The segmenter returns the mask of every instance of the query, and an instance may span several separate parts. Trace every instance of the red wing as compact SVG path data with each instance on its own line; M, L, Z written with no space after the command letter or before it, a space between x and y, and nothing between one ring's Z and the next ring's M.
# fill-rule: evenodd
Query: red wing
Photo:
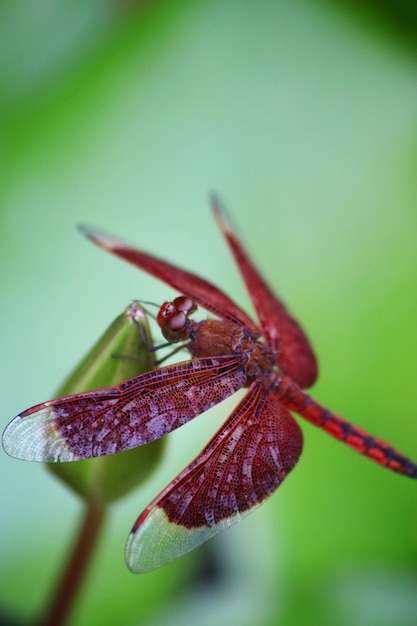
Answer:
M151 371L127 381L116 387L78 394L45 402L25 411L14 419L6 428L3 435L3 448L11 456L26 460L46 462L70 461L111 454L137 447L159 438L179 427L223 400L241 388L245 382L245 375L241 364L228 356L213 358L199 358Z
M166 283L184 295L191 297L195 302L222 319L226 319L246 327L259 335L259 330L251 318L234 303L228 296L215 286L207 281L191 273L121 242L110 236L101 233L94 229L81 227L81 231L92 241L104 249L136 266Z
M126 548L126 562L133 572L145 572L161 566L183 555L226 528L238 522L253 510L278 487L297 462L302 449L302 434L297 424L278 398L266 390L253 384L231 416L202 451L153 501L138 519L129 537Z
M353 449L379 464L399 473L417 479L417 465L403 454L395 449L389 444L373 436L359 427L355 426L322 406L302 390L290 378L284 378L281 383L282 402L291 410L297 413L332 436L346 444Z
M256 310L262 331L267 343L279 356L278 363L283 372L289 375L302 387L309 387L315 382L318 373L316 359L308 340L298 323L292 318L281 301L274 294L258 272L230 226L226 221L222 209L215 198L213 204L213 210L217 221L225 237L237 263Z

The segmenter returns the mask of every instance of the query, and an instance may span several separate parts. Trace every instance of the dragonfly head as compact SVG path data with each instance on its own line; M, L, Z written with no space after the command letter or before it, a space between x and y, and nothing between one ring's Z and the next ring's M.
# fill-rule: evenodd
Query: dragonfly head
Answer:
M175 343L188 338L185 332L188 316L196 311L197 306L193 300L187 296L179 296L172 301L163 303L158 313L157 320L163 335L170 343Z

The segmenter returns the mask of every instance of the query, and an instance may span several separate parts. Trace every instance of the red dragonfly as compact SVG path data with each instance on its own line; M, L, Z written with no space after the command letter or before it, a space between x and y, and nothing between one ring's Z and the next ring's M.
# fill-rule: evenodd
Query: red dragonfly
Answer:
M386 443L335 415L306 394L302 389L312 385L318 376L316 358L304 333L260 275L232 229L218 203L213 201L214 215L236 261L251 297L258 317L259 326L222 291L202 278L93 230L83 230L94 243L165 282L183 294L162 306L157 317L162 333L169 343L179 343L191 353L192 359L146 373L113 387L44 402L23 412L8 425L3 436L3 447L9 455L22 459L47 462L71 461L115 453L139 446L164 436L244 387L247 391L242 400L211 440L190 464L155 498L138 518L127 541L126 562L133 572L145 572L161 566L185 554L224 529L238 522L271 495L296 464L302 450L302 432L288 410L293 411L368 458L398 473L417 478L417 465ZM199 304L218 318L197 322L191 318Z

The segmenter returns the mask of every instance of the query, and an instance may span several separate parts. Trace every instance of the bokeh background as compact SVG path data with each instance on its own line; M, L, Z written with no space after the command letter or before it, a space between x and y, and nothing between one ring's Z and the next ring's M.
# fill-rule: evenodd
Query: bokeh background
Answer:
M208 208L208 192L216 190L229 208L240 233L267 278L303 324L318 352L321 374L312 394L322 403L416 458L416 189L417 143L416 106L416 46L412 3L376 3L364 9L349 3L306 0L130 2L3 2L0 8L1 154L0 218L2 365L2 428L20 410L49 398L107 325L134 297L159 302L174 294L168 287L93 247L75 229L77 222L92 223L211 279L250 311L249 300ZM124 543L133 521L153 496L197 453L236 402L236 397L171 435L164 461L150 482L113 507L70 624L223 625L272 625L407 626L415 623L416 508L414 482L381 469L304 422L305 450L296 470L268 503L241 524L173 564L145 576L130 575L123 561ZM33 624L46 605L70 547L82 509L81 503L40 465L16 461L1 454L0 623Z

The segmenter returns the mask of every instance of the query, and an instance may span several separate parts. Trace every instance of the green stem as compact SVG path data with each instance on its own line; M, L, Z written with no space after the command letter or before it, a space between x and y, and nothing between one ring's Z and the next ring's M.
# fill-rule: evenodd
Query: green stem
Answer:
M79 532L65 568L60 582L52 599L51 604L42 623L42 626L62 626L67 623L86 574L87 568L90 562L103 525L106 509L90 502L87 507L79 528Z

